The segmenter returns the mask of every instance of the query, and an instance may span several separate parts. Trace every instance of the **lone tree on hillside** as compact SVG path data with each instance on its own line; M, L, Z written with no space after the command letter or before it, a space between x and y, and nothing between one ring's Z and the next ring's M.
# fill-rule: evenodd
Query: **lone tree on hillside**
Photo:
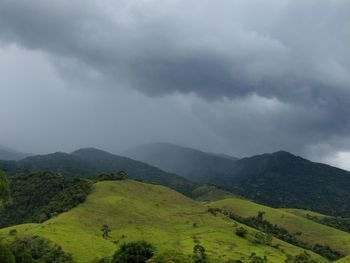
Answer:
M117 176L119 180L123 180L127 179L127 173L123 170L121 170L117 172Z
M0 170L0 206L8 202L10 197L10 193L8 181L6 175L3 171Z
M101 229L103 238L107 239L109 236L109 232L110 234L111 230L108 225L104 224L106 225L103 225Z

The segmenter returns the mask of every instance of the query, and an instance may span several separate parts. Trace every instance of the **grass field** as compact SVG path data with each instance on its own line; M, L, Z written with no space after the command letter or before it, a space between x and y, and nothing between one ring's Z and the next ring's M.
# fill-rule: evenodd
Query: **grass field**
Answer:
M346 256L348 257L345 257L341 259L334 262L335 263L350 263L350 256Z
M232 212L243 217L256 216L259 211L265 211L265 218L273 224L275 224L286 229L291 233L296 233L301 232L300 239L308 243L313 244L318 243L328 245L332 248L340 251L347 255L350 255L350 234L315 222L307 219L302 216L302 210L289 209L287 210L276 209L254 203L250 201L236 198L232 198L209 203L207 204L210 207L214 207L232 211ZM312 212L308 211L306 212L312 215Z
M278 210L280 210L288 212L298 216L305 217L308 215L321 218L329 217L329 216L319 213L308 210L301 209L283 208L282 208Z
M106 181L95 184L93 191L84 203L73 209L41 224L24 224L11 227L0 230L0 235L11 238L8 234L11 229L16 229L19 235L37 235L47 238L61 246L67 252L72 253L77 261L83 263L91 262L95 257L111 256L121 243L142 239L150 242L156 246L158 252L170 249L180 250L186 254L191 254L196 239L205 247L210 258L215 262L224 262L231 257L236 259L250 255L253 251L258 255L266 255L271 263L282 263L288 254L300 254L304 250L276 239L272 240L274 244L279 244L280 248L275 248L265 245L258 245L252 242L254 235L256 231L246 227L249 231L248 237L242 238L235 235L235 228L240 225L229 219L207 213L207 207L163 186L146 184L129 180L124 181ZM101 230L102 224L106 224L111 228L110 239L106 240L102 238ZM311 253L317 262L329 262L317 255Z

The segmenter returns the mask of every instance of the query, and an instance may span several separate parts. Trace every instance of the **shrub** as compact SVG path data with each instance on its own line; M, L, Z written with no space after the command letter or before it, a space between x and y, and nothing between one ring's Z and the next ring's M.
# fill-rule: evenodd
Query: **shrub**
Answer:
M112 263L144 263L154 255L154 248L151 244L144 241L135 241L137 242L133 242L127 243L122 245L118 251L114 254L112 261Z
M109 236L109 232L110 234L111 230L108 225L104 224L101 229L102 233L102 237L105 239L107 239Z
M194 246L193 255L193 263L206 263L206 252L204 247L198 244Z
M248 262L251 263L264 263L268 262L266 256L262 257L257 256L255 253L252 253L250 257L248 258Z
M10 237L11 236L13 236L17 235L17 230L15 229L11 229L9 232Z
M271 234L265 234L261 232L257 232L255 235L256 240L254 241L259 244L271 245L272 241L272 239L273 239Z
M237 228L235 233L236 233L237 236L244 237L247 235L247 230L245 228L241 227Z
M51 262L60 263L73 263L74 261L71 255L64 252L60 247L45 239L37 237L26 237L22 238L18 238L11 244L11 248L17 262L26 263L36 262L45 263L53 263Z
M192 261L189 256L187 256L179 252L175 251L167 251L160 254L158 255L146 262L151 263L192 263Z
M295 256L288 255L287 260L286 258L285 263L316 263L310 256L306 251L304 253L300 254L299 254Z
M107 258L96 258L91 262L94 263L110 263L110 260Z

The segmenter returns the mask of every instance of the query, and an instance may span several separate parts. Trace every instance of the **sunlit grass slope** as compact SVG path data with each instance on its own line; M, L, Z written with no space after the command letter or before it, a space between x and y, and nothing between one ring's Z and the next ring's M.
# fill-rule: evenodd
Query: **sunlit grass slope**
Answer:
M129 180L125 181L106 181L95 184L92 192L84 203L73 209L41 224L23 224L0 230L0 234L7 235L11 229L17 229L19 235L31 234L46 237L61 246L67 252L72 253L78 262L85 263L89 262L96 257L111 256L121 243L141 239L148 241L156 246L158 252L170 249L180 250L186 254L191 254L196 239L205 247L210 258L215 260L211 262L224 262L230 258L238 258L249 255L253 252L261 256L266 255L271 263L285 262L286 254L294 254L303 253L301 249L278 240L273 240L273 244L280 244L279 249L264 245L257 245L252 242L255 231L247 227L249 234L247 238L241 238L235 235L235 227L241 226L229 219L207 213L207 207L163 186L146 184ZM106 240L102 238L101 228L105 223L111 228L110 239ZM311 253L318 262L327 262L327 260Z
M213 202L208 204L208 206L232 211L234 213L243 217L256 216L259 211L263 211L266 213L264 218L270 222L286 229L292 234L301 232L300 239L311 244L316 244L316 243L328 245L332 248L340 251L347 255L350 255L350 234L325 225L320 224L301 216L302 210L297 211L295 210L286 210L276 209L261 205L255 203L247 200L234 198ZM306 211L310 214L313 212ZM294 214L298 212L299 215Z
M310 216L322 218L329 217L329 216L319 213L308 210L301 209L283 208L282 208L278 210L280 210L288 212L298 216L306 217L308 215Z
M348 257L345 257L341 259L334 262L335 263L350 263L350 256L346 256Z

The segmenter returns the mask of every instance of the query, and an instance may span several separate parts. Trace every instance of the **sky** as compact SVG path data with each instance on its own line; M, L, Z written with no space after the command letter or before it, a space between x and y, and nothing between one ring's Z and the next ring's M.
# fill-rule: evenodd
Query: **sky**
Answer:
M96 147L116 153L141 144L156 142L168 142L212 152L221 152L240 157L281 150L286 150L313 160L327 163L350 170L350 1L346 0L156 0L59 0L0 0L0 144L25 152L44 153L59 151L71 151L83 147Z

